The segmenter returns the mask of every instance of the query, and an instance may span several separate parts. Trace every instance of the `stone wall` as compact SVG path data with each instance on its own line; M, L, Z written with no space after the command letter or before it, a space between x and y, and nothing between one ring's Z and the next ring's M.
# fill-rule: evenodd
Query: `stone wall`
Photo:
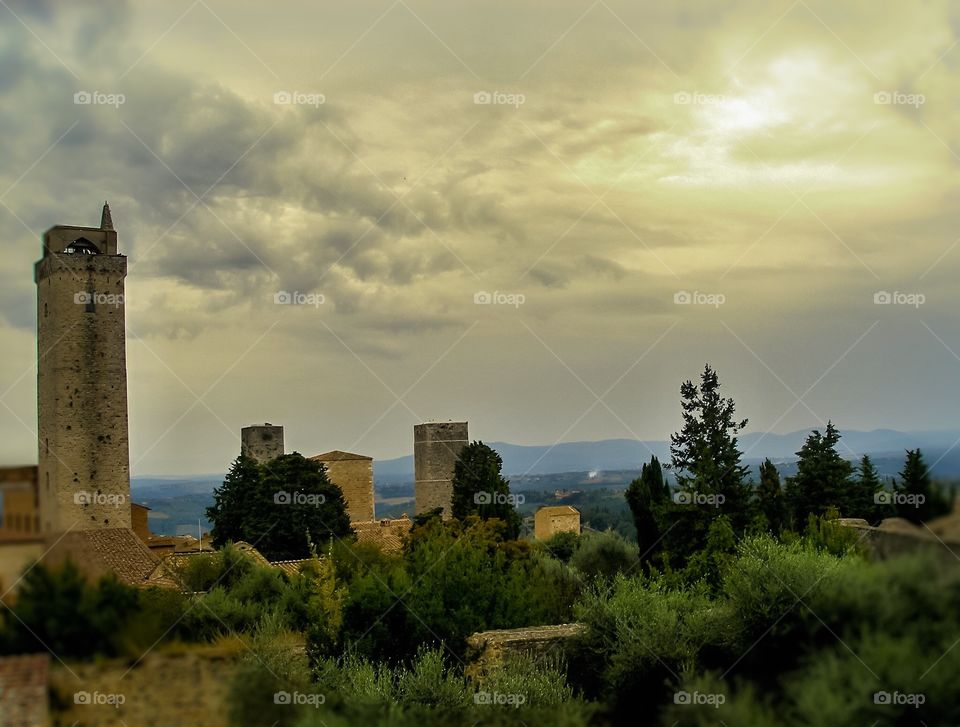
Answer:
M580 512L571 506L565 505L563 506L549 506L540 508L535 514L535 525L534 530L535 538L539 540L546 539L560 532L571 532L579 535L581 531Z
M45 256L36 264L35 275L38 292L38 399L39 499L41 526L45 532L130 526L129 453L128 440L124 284L127 268L126 256L70 254L55 251L67 238L93 235L84 228L55 228L47 233Z
M521 654L534 658L545 658L567 657L575 647L577 637L584 633L586 625L577 623L540 626L519 629L495 630L476 633L467 638L467 667L464 672L468 677L478 682L482 682L484 678L491 670L503 665L511 658Z
M452 480L455 464L461 451L468 444L468 422L438 422L414 425L415 510L417 514L439 507L443 508L444 518L451 516Z

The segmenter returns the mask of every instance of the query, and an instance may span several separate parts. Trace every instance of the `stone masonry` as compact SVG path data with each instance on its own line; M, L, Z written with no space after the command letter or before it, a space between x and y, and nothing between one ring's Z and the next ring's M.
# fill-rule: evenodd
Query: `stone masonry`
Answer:
M417 514L439 507L443 507L443 518L451 517L452 482L455 464L461 451L468 443L468 422L433 422L414 425L415 510Z
M241 454L262 463L269 461L284 454L284 434L283 427L266 423L262 425L257 425L241 428Z
M310 458L325 465L329 481L342 491L351 522L363 521L363 522L375 520L373 465L372 457L335 450Z
M37 287L39 498L40 522L43 532L131 527L125 335L124 283L127 270L127 257L117 253L117 234L113 229L108 206L104 205L101 227L54 226L43 235L43 256L34 268Z

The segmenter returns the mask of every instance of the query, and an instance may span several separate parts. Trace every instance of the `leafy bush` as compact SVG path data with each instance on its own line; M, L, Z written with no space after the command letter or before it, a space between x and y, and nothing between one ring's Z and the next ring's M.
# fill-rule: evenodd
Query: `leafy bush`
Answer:
M636 545L612 530L599 533L592 533L582 537L581 543L570 559L570 565L589 579L597 578L610 579L618 573L639 572L639 559Z

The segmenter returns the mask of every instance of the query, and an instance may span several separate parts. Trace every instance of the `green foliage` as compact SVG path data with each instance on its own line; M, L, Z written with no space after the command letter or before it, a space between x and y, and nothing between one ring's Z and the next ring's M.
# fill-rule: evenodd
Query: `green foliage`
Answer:
M722 506L680 505L667 508L665 520L659 525L665 534L666 548L674 561L681 565L705 545L711 522L722 513L728 517L736 535L743 533L753 519L751 502L752 492L746 480L748 468L742 464L736 435L747 425L747 419L735 421L735 401L721 396L719 378L708 364L701 375L699 386L688 380L681 385L682 429L671 436L671 468L675 471L679 491L705 497L722 498Z
M952 508L952 493L934 485L920 449L907 451L903 469L900 473L900 479L895 489L898 499L896 506L896 515L918 524L950 512Z
M759 467L760 480L757 490L758 507L764 518L767 529L774 534L778 534L786 527L788 516L786 503L781 485L780 476L776 466L768 457Z
M237 457L222 486L214 490L214 505L207 509L207 517L213 524L213 542L218 547L230 541L248 541L271 560L304 558L310 556L313 544L334 537L344 537L352 533L342 494L339 488L330 483L323 466L296 453L281 456L261 466L246 457Z
M564 563L568 562L581 543L581 535L570 531L561 531L539 542L540 547L547 551L552 557Z
M611 531L592 533L582 536L581 544L570 559L570 565L590 580L600 578L607 580L611 579L618 573L630 573L638 571L640 563L636 547L620 535Z
M625 497L632 514L636 531L639 555L642 563L653 562L660 548L663 532L661 526L665 519L666 512L670 506L670 494L669 487L664 479L660 463L656 456L651 456L650 462L643 465L640 477L631 482L625 493Z
M883 503L883 497L879 494L884 491L884 487L877 471L869 455L863 454L857 468L853 488L853 503L850 509L849 517L860 517L866 520L871 524L875 524L886 517L892 516L895 511L891 506Z
M136 614L138 606L138 592L112 576L105 576L94 582L88 581L69 560L62 567L52 568L39 564L29 567L20 582L19 592L8 619L4 648L7 653L42 652L50 651L62 658L92 658L97 655L115 655L122 652L125 643L124 630Z
M820 516L830 508L835 508L844 516L862 517L862 515L850 515L853 491L852 480L853 469L851 463L840 456L836 448L841 436L832 423L828 422L824 434L814 429L798 453L797 475L788 479L786 494L794 526L803 526L809 515Z
M452 485L451 509L453 517L463 520L472 515L478 516L484 520L495 518L504 521L507 525L506 536L510 539L516 539L519 535L521 521L509 489L509 482L501 476L502 459L496 451L477 440L462 449L455 464Z

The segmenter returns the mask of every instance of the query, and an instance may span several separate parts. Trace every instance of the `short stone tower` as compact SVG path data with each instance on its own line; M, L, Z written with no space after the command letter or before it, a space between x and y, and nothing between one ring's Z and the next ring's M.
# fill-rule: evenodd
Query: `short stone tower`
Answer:
M375 520L375 496L372 458L368 456L335 450L309 458L323 464L327 472L328 479L342 491L350 522L366 522Z
M433 422L414 425L415 512L418 514L439 507L443 507L443 518L451 517L452 481L455 464L461 451L468 443L468 422Z
M282 426L273 425L269 423L241 428L241 454L262 463L269 461L284 454L284 431Z
M117 238L109 208L105 202L99 228L58 225L44 232L42 258L34 265L37 288L39 491L40 528L45 532L131 527L125 333L124 288L128 259L117 252Z

